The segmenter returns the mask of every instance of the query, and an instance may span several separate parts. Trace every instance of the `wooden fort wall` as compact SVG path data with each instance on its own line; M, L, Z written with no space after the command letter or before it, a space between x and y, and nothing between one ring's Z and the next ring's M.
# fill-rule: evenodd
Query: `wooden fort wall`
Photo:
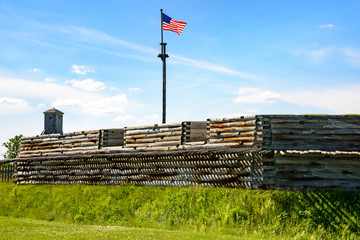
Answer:
M123 184L169 186L190 186L194 185L259 188L301 188L322 187L340 189L360 190L360 116L306 115L259 115L233 118L209 119L205 121L162 124L114 129L106 129L60 134L41 135L21 138L19 157L16 160L16 170L13 181L18 184Z
M313 150L336 151L360 151L360 115L264 115L263 118L266 122L264 131L263 132L266 142L264 145L267 149L278 150Z

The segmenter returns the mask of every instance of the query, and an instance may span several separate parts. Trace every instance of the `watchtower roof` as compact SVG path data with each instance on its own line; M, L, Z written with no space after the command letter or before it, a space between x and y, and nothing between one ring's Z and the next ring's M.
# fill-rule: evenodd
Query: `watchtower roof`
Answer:
M58 110L53 107L53 108L48 110L42 113L45 113L43 114L48 113L54 113L59 115L63 115L64 113Z

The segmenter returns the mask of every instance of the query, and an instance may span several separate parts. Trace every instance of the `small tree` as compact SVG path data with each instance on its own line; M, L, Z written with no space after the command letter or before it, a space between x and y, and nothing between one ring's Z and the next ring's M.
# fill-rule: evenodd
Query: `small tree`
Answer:
M23 135L21 133L20 135L16 135L14 138L10 138L8 142L3 143L3 146L7 148L7 150L5 154L5 158L12 159L12 158L16 158L17 155L19 150L19 143L22 136L23 138Z

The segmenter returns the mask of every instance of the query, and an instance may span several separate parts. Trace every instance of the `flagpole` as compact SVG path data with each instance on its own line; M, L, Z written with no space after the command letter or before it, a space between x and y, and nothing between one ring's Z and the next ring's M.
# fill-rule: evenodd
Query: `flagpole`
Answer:
M166 123L166 58L170 57L166 54L166 43L163 42L163 12L162 14L163 9L160 9L161 13L161 44L160 42L161 48L161 54L158 55L159 59L160 57L163 63L163 97L162 114L162 122L163 124Z

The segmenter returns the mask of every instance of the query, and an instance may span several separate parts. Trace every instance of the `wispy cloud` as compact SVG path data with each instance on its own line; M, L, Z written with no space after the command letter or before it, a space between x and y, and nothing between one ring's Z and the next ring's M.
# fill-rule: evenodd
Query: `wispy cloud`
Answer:
M292 103L299 105L306 105L320 108L334 112L338 114L351 113L360 113L360 99L359 95L360 91L360 85L354 85L352 86L345 86L334 88L327 88L308 90L299 91L295 91L283 94L283 100Z
M310 52L310 58L315 61L319 61L323 59L327 56L331 54L332 50L331 48L321 48L323 49L319 49L311 51Z
M279 100L281 100L282 96L281 94L273 92L269 90L262 90L264 89L245 87L247 88L242 88L237 91L238 97L233 100L233 102L240 103L273 103Z
M40 36L29 33L30 35L26 39L26 41L31 41L36 44L47 45L48 47L59 48L70 48L73 46L87 48L106 54L148 62L154 62L159 60L153 57L159 53L159 49L157 49L121 39L101 31L75 26L68 26L50 25L30 19L24 19L22 21L31 22L30 27L36 30L42 30L38 31L45 36ZM200 60L197 60L181 56L172 54L169 60L169 64L173 63L185 65L199 69L203 69L241 78L252 79L262 79L262 77L254 74L243 72L229 68L223 65ZM85 74L92 70L90 69L86 69L86 67L74 64L72 67L73 72L77 74ZM48 35L55 36L59 36L49 46L48 44ZM134 50L136 52L127 52L123 49ZM62 39L70 39L66 41Z
M213 72L217 72L242 78L257 80L259 80L263 79L263 77L256 75L248 73L233 70L218 64L211 63L206 61L196 60L189 58L184 57L177 55L172 55L172 63L182 64L184 65L191 66L197 68L209 70Z
M14 98L0 97L0 115L15 114L20 114L29 109L29 105L24 99Z
M35 81L23 79L6 77L0 75L0 94L6 93L9 97L1 99L2 103L1 113L16 106L16 109L29 109L30 107L28 103L24 99L30 99L33 101L40 101L42 103L67 110L75 112L98 116L124 114L129 104L131 104L128 100L126 94L110 95L92 91L85 91L81 89L61 84L51 82ZM23 86L20 88L17 86Z
M316 63L317 64L331 57L339 61L343 61L348 63L350 67L358 69L360 69L360 49L356 47L347 47L331 46L327 46L329 47L325 47L317 49L311 49L313 50L303 48L299 48L292 51L292 54L297 57L303 56L308 58L312 63Z
M70 83L73 87L88 91L101 91L105 89L106 89L105 83L99 81L95 81L92 79L87 79L83 80L69 80L64 82L66 83Z
M58 29L65 33L70 35L78 40L95 42L97 44L112 44L116 49L116 45L118 45L132 49L144 53L149 53L152 55L157 54L159 50L145 46L129 42L122 40L100 31L89 29L71 26L72 27L58 27ZM262 77L252 74L238 71L230 69L221 65L212 63L206 61L196 60L177 55L172 54L169 63L175 63L190 66L197 68L209 70L214 72L218 72L242 78L251 79L259 79ZM117 55L134 59L145 61L149 61L149 58L142 56L127 55L121 54L116 54L116 51L110 51L112 52L104 51L112 55Z
M119 122L128 124L132 126L145 124L158 123L161 121L160 116L157 114L150 115L142 117L138 117L128 114L124 115L120 115L113 119L114 122Z
M305 57L309 59L312 63L320 63L324 60L332 55L332 54L337 52L337 47L332 46L330 47L324 47L316 49L313 49L299 48L292 51L292 54L297 57Z
M318 108L338 114L345 114L347 113L360 114L360 99L359 95L360 91L360 85L352 85L350 86L346 86L330 88L313 89L309 90L289 91L276 93L270 90L266 90L257 88L251 88L251 87L239 89L237 93L239 96L232 100L236 103L256 104L260 103L275 104L279 101L291 103L301 106L309 106ZM256 110L250 112L256 112Z
M49 78L45 78L44 81L47 82L54 82L57 80L55 78L47 77Z
M121 115L116 117L113 121L116 122L123 122L134 121L138 121L139 119L129 114L125 114L127 115Z
M91 115L98 116L112 115L117 114L121 114L125 112L125 108L128 102L126 94L120 94L113 96L104 96L96 98L82 97L84 98L60 98L54 101L52 105L57 108L74 108L79 110L84 113Z
M341 51L342 54L346 57L348 62L349 62L352 67L360 69L360 50L355 48L342 48Z
M143 89L139 88L129 88L129 91L141 91Z
M33 72L40 72L40 69L36 68L35 69L34 67Z
M276 102L281 101L295 104L301 106L309 106L318 108L333 112L337 114L356 113L360 113L360 100L359 96L360 90L360 85L351 85L353 86L348 86L329 88L316 89L296 91L288 91L281 93L276 93L269 90L254 88L240 88L237 93L239 96L232 100L237 103L255 104L259 103L276 104Z
M335 26L332 24L326 24L322 25L319 25L319 28L332 28Z

